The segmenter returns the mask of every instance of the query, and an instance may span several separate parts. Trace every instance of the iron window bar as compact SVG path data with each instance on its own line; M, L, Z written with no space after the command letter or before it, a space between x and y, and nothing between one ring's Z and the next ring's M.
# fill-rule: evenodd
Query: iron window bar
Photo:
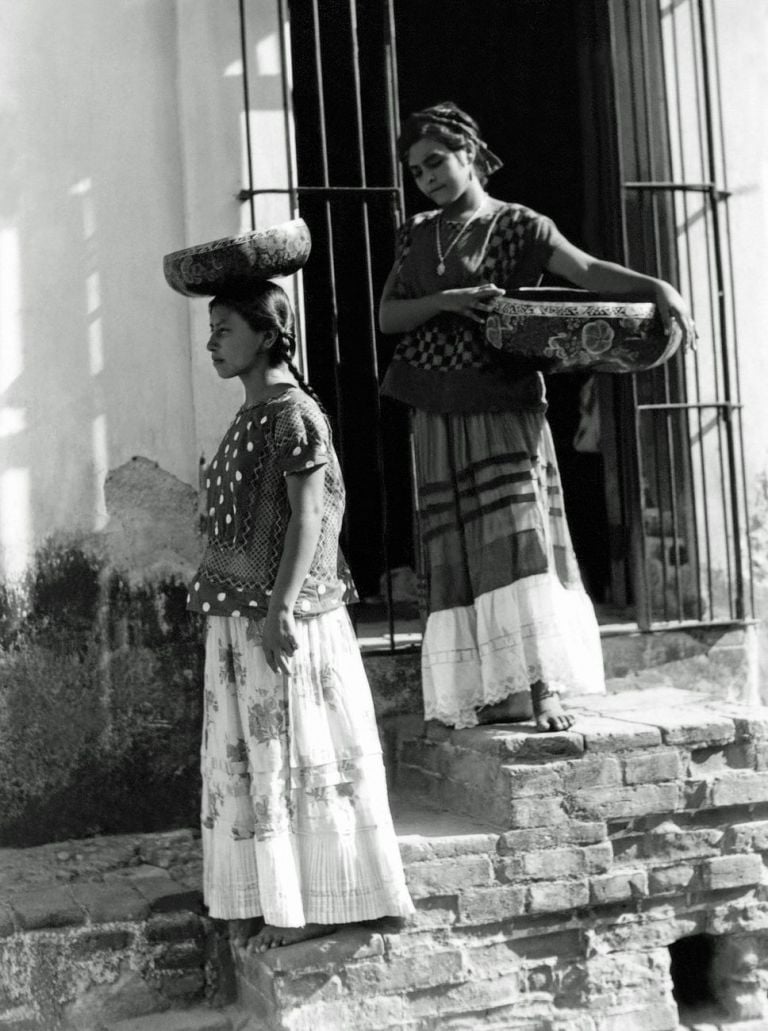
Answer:
M240 24L240 47L243 69L243 98L247 160L246 186L235 195L239 203L250 205L251 224L255 227L254 199L266 194L290 196L296 214L300 198L319 200L324 213L327 253L329 316L334 383L338 446L342 465L345 461L344 421L341 410L343 390L338 277L336 263L337 240L333 202L349 200L357 201L360 206L363 240L363 291L367 301L368 318L363 333L367 343L369 374L376 388L373 403L377 416L380 410L371 233L369 223L370 205L382 201L388 204L393 224L398 227L404 216L403 182L394 143L399 120L397 106L397 73L393 0L386 0L385 47L386 109L393 185L369 185L366 180L367 166L363 116L360 43L356 0L348 0L345 21L349 34L348 56L353 88L354 110L352 122L356 159L355 178L359 178L359 185L332 185L327 128L326 85L321 37L321 8L319 0L311 0L306 10L310 37L307 56L316 81L315 92L316 113L311 116L317 126L319 141L319 184L304 187L295 182L290 161L288 186L257 187L254 181L248 76L248 53L244 0L238 0ZM396 649L395 623L389 535L387 527L388 505L382 440L377 429L374 445L381 504L381 537L377 542L385 576L384 590L390 652ZM288 66L296 56L289 47L290 0L276 0L280 29L280 53L284 108L288 120ZM290 124L286 121L287 142L291 144ZM342 533L348 543L349 528Z
M297 194L332 195L347 194L354 195L377 194L386 194L400 198L400 188L396 186L297 186L287 188L274 188L242 189L236 196L240 202L244 202L257 195L264 194Z
M672 191L707 193L715 195L718 200L728 200L733 193L711 182L689 183L685 182L667 181L660 180L656 181L630 181L623 184L625 189Z
M637 418L642 411L666 413L712 409L718 412L725 431L726 463L722 471L724 479L727 468L729 513L732 535L732 561L729 549L726 553L728 582L733 578L734 592L732 603L736 622L746 619L744 574L741 535L742 516L732 413L741 411L743 404L732 401L639 403L635 392L634 406ZM654 194L667 193L700 194L708 200L711 217L711 240L715 293L715 318L720 340L720 370L723 389L727 397L731 392L731 373L729 357L723 246L717 212L719 206L730 198L731 192L713 181L691 182L664 180L634 180L623 182L623 190ZM674 548L679 537L676 495L671 490L670 495ZM662 564L664 607L666 615L667 563L665 555ZM683 610L679 572L676 578L679 615ZM644 527L642 533L643 566L648 565ZM672 460L668 418L665 422L670 460ZM636 436L640 440L640 426L636 418ZM669 388L665 368L665 387ZM709 552L708 533L706 544Z
M640 403L636 405L636 411L651 410L684 410L691 409L693 410L711 408L722 409L743 409L743 404L735 402L725 401L714 401L710 402L670 402L648 403Z

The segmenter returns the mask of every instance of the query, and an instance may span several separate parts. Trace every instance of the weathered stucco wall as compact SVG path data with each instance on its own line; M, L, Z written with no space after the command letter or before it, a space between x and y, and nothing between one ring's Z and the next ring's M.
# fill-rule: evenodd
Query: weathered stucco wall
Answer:
M660 5L665 52L673 175L679 182L715 184L730 191L729 202L716 208L722 244L727 340L733 351L728 363L733 397L741 393L747 502L751 508L758 616L763 623L768 611L768 416L764 398L768 361L764 340L768 300L761 278L768 250L768 147L757 127L762 124L768 96L768 70L764 57L768 40L768 5L747 0L715 0L705 6L705 34L713 125L714 173L710 167L701 78L704 66L699 4L692 0ZM707 195L701 191L675 194L676 215L681 241L679 249L681 287L692 302L701 339L697 354L686 355L688 379L705 402L726 398L714 259L714 224ZM728 480L726 422L709 409L691 416L692 476L700 510L706 509L715 601L716 615L730 615L726 586L734 575L727 556L726 537L732 532L730 507L717 501L721 483ZM761 683L768 684L768 633L762 625L759 632ZM739 534L746 571L746 527L741 525ZM734 417L734 434L738 445L738 416Z
M102 484L107 472L136 454L148 455L174 474L193 483L196 461L193 433L187 314L163 285L158 258L183 235L182 173L175 67L176 5L146 0L120 0L106 5L96 0L75 0L67 5L41 0L33 4L5 4L0 11L0 132L5 160L0 161L0 308L0 391L0 547L5 572L18 573L33 546L54 531L93 530L106 522Z
M768 101L768 4L740 0L719 0L714 4L718 32L724 136L724 169L731 196L729 207L732 244L736 336L739 359L738 370L742 400L748 500L751 512L757 614L760 619L760 678L764 701L768 696L768 536L768 410L765 399L765 387L768 380L768 350L765 343L765 331L768 324L768 292L765 287L765 267L768 260L768 142L759 127L764 126Z
M251 228L250 206L237 200L237 193L248 184L246 135L243 114L243 85L240 32L237 4L211 4L205 0L181 0L178 30L180 125L184 171L185 234L168 246L171 250ZM285 138L286 126L276 4L268 0L254 0L245 5L249 87L251 143L254 189L288 187L290 162ZM205 300L186 301L178 296L175 303L188 314L198 453L210 458L242 397L240 382L222 382L217 379L205 347L208 335L208 312ZM257 229L292 218L292 208L285 194L266 194L255 198L254 211ZM296 302L300 277L293 277L284 283Z
M240 383L219 383L205 353L208 317L205 301L187 301L166 287L161 258L167 252L250 227L250 211L235 196L247 182L238 5L197 0L118 0L114 2L38 0L35 4L5 4L0 11L0 335L0 576L19 576L36 546L51 535L89 532L105 526L104 481L109 471L140 455L194 487L201 453L210 455L241 396ZM260 0L246 5L255 186L285 187L289 170L275 4ZM287 197L277 194L257 201L257 226L292 217Z

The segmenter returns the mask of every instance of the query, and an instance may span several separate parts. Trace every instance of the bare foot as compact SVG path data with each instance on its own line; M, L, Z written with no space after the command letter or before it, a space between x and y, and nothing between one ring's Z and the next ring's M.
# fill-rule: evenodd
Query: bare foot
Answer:
M563 708L558 693L550 691L546 683L539 681L531 685L531 693L533 708L537 729L543 732L554 732L568 730L574 723L573 717L566 713Z
M521 705L520 696L510 696L497 703L486 705L477 710L478 723L482 725L500 723L520 722L530 718L530 709Z
M283 927L267 924L248 942L248 951L261 953L273 948L288 945L331 934L336 930L336 925L310 924L299 927Z
M227 921L230 942L233 947L244 947L248 942L259 930L264 921L261 917L253 917L255 918L232 919Z

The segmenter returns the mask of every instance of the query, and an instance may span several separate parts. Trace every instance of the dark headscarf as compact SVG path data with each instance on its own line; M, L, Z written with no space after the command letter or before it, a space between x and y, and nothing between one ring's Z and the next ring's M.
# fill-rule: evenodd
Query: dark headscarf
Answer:
M444 143L452 150L464 149L470 144L475 148L474 165L483 182L494 172L501 168L503 163L499 157L489 149L485 141L481 138L478 123L469 115L450 100L412 113L403 123L398 141L398 149L401 160L406 161L410 147L421 138L428 137L436 139Z

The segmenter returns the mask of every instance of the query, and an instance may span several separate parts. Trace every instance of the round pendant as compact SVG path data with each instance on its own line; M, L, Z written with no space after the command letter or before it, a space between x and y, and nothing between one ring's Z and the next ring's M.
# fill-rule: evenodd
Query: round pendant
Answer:
M441 261L437 266L436 271L439 276L444 275L445 271L445 264Z

